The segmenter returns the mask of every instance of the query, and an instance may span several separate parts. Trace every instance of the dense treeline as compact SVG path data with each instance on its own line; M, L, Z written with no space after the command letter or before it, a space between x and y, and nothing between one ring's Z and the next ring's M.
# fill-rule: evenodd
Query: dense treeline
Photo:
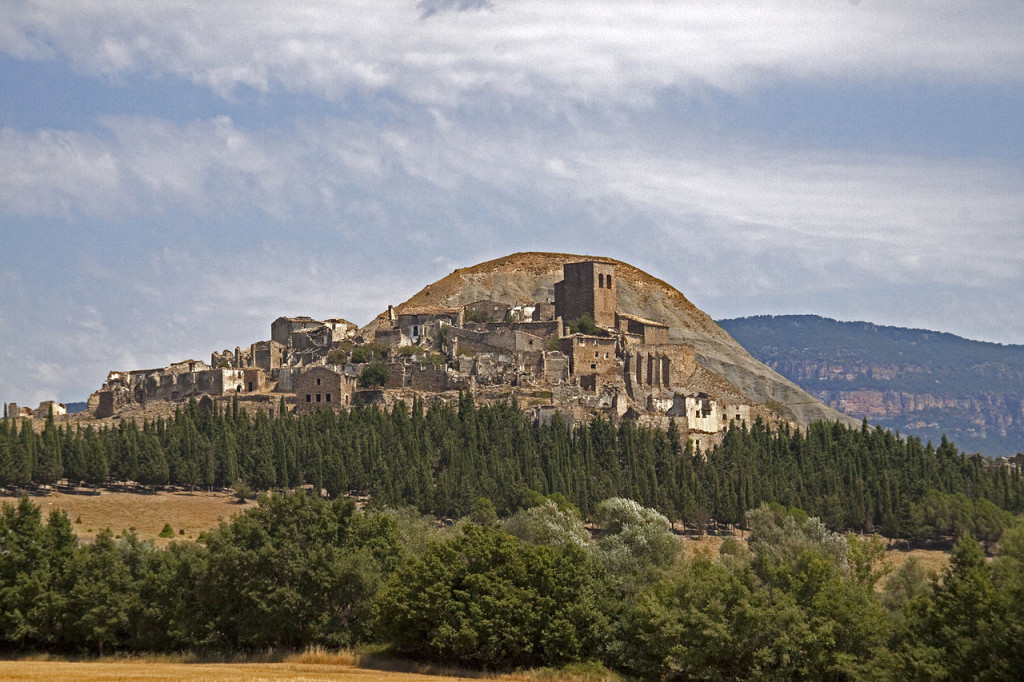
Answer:
M63 479L92 486L130 480L144 485L231 486L240 482L259 490L310 485L334 498L351 491L366 491L380 505L410 504L423 513L454 518L466 515L480 496L492 500L499 515L511 514L532 491L562 494L589 517L600 500L622 496L658 510L674 521L741 523L745 512L767 501L804 509L833 529L878 530L891 537L951 536L967 529L991 543L1008 523L1008 512L1024 510L1024 484L1017 470L989 467L966 457L944 439L938 448L880 430L817 422L805 430L769 430L762 422L732 426L719 446L706 458L696 455L675 429L663 431L597 418L570 428L557 418L537 426L510 403L477 407L468 393L457 404L397 404L391 411L366 405L338 413L322 411L299 418L284 411L274 420L260 412L251 417L236 403L204 413L192 401L169 418L137 423L125 420L114 427L74 429L55 426L51 418L38 433L28 422L0 421L0 486L48 485Z
M727 539L718 555L688 555L665 517L628 499L612 498L595 505L594 516L603 531L592 539L578 511L558 495L540 498L500 523L484 500L476 503L473 515L446 529L412 511L358 511L350 500L330 501L297 492L267 497L194 543L174 543L162 551L128 533L115 539L107 530L89 544L79 545L64 512L52 512L44 524L39 507L26 498L0 511L0 651L8 655L33 652L108 653L192 651L211 654L373 643L406 657L477 667L510 668L579 662L602 665L645 679L1016 679L1024 663L1019 637L1024 628L1024 533L1019 526L1005 532L996 558L987 563L977 541L966 534L954 548L950 569L939 579L927 576L912 559L887 576L881 541L832 533L818 520L780 506L763 506L747 513L748 543Z

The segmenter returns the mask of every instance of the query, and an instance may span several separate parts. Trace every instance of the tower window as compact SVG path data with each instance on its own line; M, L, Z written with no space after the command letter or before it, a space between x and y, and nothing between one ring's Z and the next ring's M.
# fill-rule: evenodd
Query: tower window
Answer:
M611 289L612 283L612 275L610 274L606 276L606 282L607 288Z
M599 278L598 282L599 284L599 288L604 288L605 284L604 276L603 274L599 274Z

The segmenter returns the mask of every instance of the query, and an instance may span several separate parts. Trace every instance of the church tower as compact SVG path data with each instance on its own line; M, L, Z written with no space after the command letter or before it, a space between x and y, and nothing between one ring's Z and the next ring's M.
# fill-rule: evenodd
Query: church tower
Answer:
M584 261L563 264L563 280L555 284L555 314L567 324L577 319L584 314L589 315L599 327L615 328L617 304L617 280L614 263L595 261Z

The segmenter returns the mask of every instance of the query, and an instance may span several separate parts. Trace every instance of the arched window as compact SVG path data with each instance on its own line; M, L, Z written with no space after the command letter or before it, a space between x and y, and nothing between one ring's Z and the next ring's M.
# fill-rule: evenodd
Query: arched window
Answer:
M605 284L604 283L604 276L603 274L599 274L599 288L604 288Z

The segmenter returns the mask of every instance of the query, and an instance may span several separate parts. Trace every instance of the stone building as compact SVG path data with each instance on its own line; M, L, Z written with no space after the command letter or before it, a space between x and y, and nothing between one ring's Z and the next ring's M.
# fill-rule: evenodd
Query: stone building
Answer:
M584 261L563 264L563 280L554 284L555 296L555 314L563 319L566 324L579 318L584 314L590 316L599 327L612 328L616 327L617 293L617 280L614 263L594 261Z
M293 330L289 335L288 347L297 352L305 352L318 349L327 349L333 344L334 333L326 324L320 324L295 330Z
M243 391L246 393L252 393L261 391L265 389L267 385L268 372L262 368L258 367L251 367L243 370Z
M688 430L712 434L725 430L732 421L739 423L750 421L750 406L741 404L733 405L722 404L713 399L710 395L701 392L694 394L675 394L673 404L666 412L667 416L684 417Z
M7 415L9 419L14 420L33 417L33 412L31 408L19 406L17 403L9 403L7 406Z
M462 308L454 308L442 306L405 307L397 314L396 325L406 339L412 344L418 344L428 336L425 332L429 329L438 330L446 326L463 327L463 315Z
M254 342L250 347L251 366L259 368L268 371L280 369L285 363L287 349L286 345L273 340Z
M332 343L337 343L355 337L358 332L358 325L349 321L339 318L333 318L324 320L323 324L331 330L332 334Z
M48 401L41 401L34 414L41 417L47 417L50 413L51 409L54 416L67 415L67 408L65 404L50 400Z
M555 320L557 316L556 314L554 302L550 301L536 303L534 309L532 316L532 321L537 322L550 322Z
M318 325L322 323L307 316L299 316L297 317L279 317L271 323L271 339L287 347L290 335L294 331Z
M496 301L488 300L481 300L468 304L463 307L464 320L467 322L503 322L506 318L510 310L511 306Z
M569 374L578 379L581 388L592 391L596 390L599 376L607 380L622 381L619 372L620 363L616 354L617 342L615 338L573 334L558 340L559 351L568 358Z
M350 378L344 374L322 366L316 366L308 369L294 379L294 391L296 395L296 413L303 414L321 408L328 408L336 411L350 406L354 387Z
M620 331L637 336L645 345L663 345L669 343L669 328L665 324L633 315L616 313L616 326Z

